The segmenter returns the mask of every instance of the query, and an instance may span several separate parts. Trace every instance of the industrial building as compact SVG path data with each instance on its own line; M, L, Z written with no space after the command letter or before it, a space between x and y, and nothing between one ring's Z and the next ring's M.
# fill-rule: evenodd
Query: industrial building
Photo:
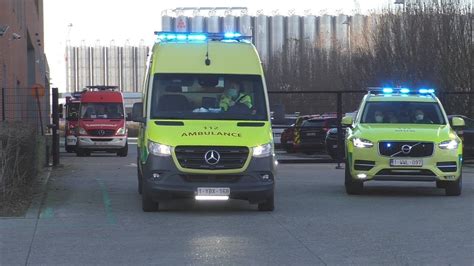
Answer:
M119 86L120 90L124 92L141 92L143 80L146 68L146 62L149 50L142 40L138 46L130 45L128 42L121 46L117 45L113 42L108 45L102 45L98 42L92 46L87 45L84 41L80 46L73 46L68 43L66 47L66 92L80 91L89 85L108 85Z
M44 125L49 123L50 106L49 81L49 72L48 65L44 51L43 6L43 0L24 0L20 1L0 1L0 86L1 90L0 97L0 117L1 121L20 121L38 125L41 117ZM45 88L44 92L37 99L32 93L32 88L34 84L38 84Z

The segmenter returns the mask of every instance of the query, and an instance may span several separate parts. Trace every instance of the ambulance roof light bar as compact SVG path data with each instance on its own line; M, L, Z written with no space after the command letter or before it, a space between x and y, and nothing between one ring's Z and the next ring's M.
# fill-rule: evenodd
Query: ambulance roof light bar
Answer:
M176 32L156 31L155 34L158 38L158 41L163 42L181 42L204 41L208 40L215 41L235 41L239 42L244 41L251 41L252 37L250 36L244 36L240 33L235 32L217 33L202 33L180 32Z

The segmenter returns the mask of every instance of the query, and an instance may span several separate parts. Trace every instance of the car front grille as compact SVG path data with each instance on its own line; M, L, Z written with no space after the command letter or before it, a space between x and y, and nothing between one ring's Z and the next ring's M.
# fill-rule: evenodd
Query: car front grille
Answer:
M216 170L239 169L243 167L249 155L249 148L245 147L219 146L176 146L175 151L176 157L181 167L189 169L203 169Z
M115 132L115 130L102 130L98 129L100 130L89 130L88 133L91 136L97 136L101 137L108 136L113 136Z
M434 150L434 144L430 142L416 142L410 141L396 142L384 141L379 143L379 148L380 154L384 156L395 157L427 157L432 155Z

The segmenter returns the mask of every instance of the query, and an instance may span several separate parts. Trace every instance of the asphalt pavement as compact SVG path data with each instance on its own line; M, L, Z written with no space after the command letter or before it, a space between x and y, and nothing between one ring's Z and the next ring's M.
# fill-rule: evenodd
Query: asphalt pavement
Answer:
M464 189L461 197L445 197L443 189L436 189L433 183L367 182L365 194L356 196L346 195L343 184L344 170L335 169L335 164L281 164L277 175L276 210L270 213L258 212L256 206L243 201L234 201L211 203L197 203L191 200L177 200L160 205L162 212L144 213L141 209L141 199L137 191L135 148L132 140L129 156L124 159L107 153L78 158L73 154L61 153L62 166L53 171L47 184L47 194L40 198L25 217L0 219L0 265L178 265L189 264L224 265L465 265L474 265L474 168L464 168Z

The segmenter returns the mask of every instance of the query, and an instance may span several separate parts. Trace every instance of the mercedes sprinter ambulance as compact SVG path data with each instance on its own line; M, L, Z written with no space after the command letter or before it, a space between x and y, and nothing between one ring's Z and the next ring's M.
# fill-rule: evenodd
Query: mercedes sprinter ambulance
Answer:
M262 65L256 50L247 37L243 37L239 33L209 34L159 32L148 63L143 94L143 102L134 104L132 116L133 120L140 123L137 158L139 191L142 195L142 207L144 211L158 211L160 201L175 198L192 198L196 200L220 200L237 199L246 200L253 204L258 204L259 211L272 211L274 207L275 162L268 99Z

